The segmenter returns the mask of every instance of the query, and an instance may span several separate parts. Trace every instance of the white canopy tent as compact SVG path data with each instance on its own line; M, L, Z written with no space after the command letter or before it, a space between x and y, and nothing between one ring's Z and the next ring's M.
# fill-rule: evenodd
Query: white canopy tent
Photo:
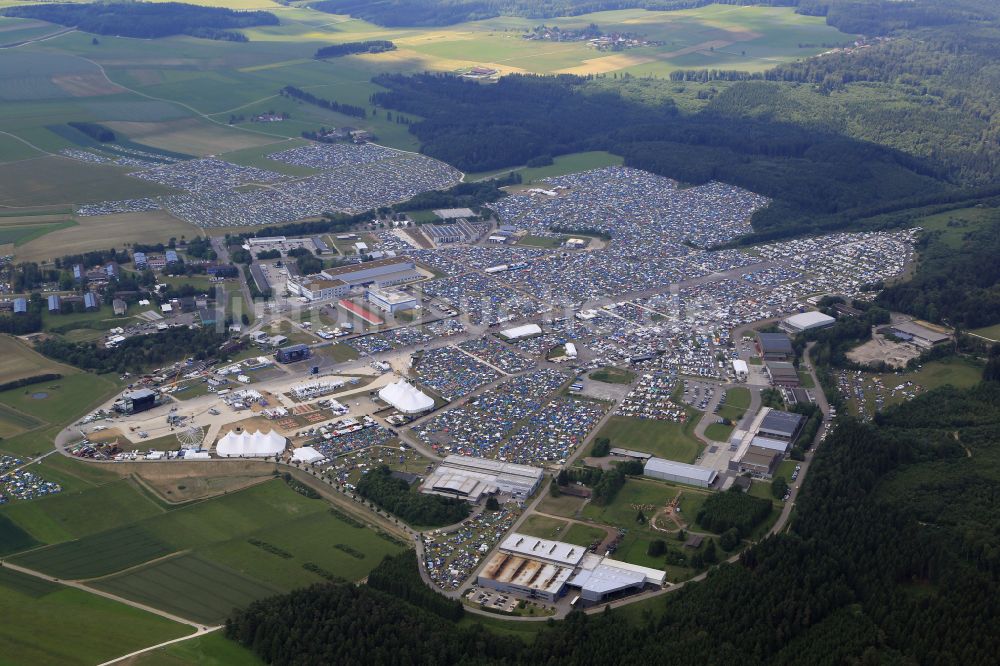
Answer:
M429 410L434 407L434 400L403 379L398 382L390 384L381 389L378 394L381 399L404 414L415 414Z
M299 462L309 464L323 459L326 457L313 447L305 446L293 450L292 457L292 462Z
M287 439L272 430L266 433L259 431L252 433L244 431L233 431L228 433L217 442L216 453L221 457L240 457L244 458L259 457L268 457L277 455L284 451Z

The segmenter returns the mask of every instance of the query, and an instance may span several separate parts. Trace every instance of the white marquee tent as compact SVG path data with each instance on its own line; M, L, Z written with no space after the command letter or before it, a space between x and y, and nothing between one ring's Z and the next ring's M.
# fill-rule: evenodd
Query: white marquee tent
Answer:
M267 457L277 455L284 451L287 439L272 430L266 433L259 431L252 433L244 431L233 431L228 433L217 442L216 453L221 457Z
M432 398L404 380L390 384L381 389L378 394L381 399L404 414L414 414L426 411L433 408L435 402Z
M305 446L293 450L292 457L292 462L311 463L324 459L325 456L313 447Z

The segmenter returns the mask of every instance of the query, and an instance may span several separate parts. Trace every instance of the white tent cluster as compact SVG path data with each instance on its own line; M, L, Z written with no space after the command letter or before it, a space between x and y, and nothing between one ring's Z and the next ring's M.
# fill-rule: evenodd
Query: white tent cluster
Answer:
M219 440L216 446L216 453L221 457L239 457L246 458L275 456L283 452L286 446L286 438L278 434L272 430L265 433L258 430L252 433L244 431L231 431Z
M415 414L432 409L435 400L404 380L394 383L390 384L381 389L378 394L381 399L404 414Z

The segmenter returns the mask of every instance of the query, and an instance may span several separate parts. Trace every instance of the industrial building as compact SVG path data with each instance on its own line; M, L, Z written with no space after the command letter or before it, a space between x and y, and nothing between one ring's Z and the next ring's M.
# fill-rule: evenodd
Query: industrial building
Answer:
M499 332L500 337L509 342L537 336L542 334L542 330L538 324L527 324L503 330Z
M417 271L413 261L405 257L393 257L384 259L323 270L319 275L330 280L341 280L351 288L364 287L374 284L379 287L392 286L413 281L424 277Z
M817 311L812 311L791 316L787 318L781 323L780 328L791 335L795 335L805 331L822 328L830 326L835 322L834 318Z
M114 410L120 413L128 415L142 412L157 406L157 394L153 391L149 389L140 389L124 393L120 399L116 400L113 406Z
M309 346L304 344L297 344L284 348L278 349L275 354L275 358L278 362L285 363L291 363L307 359L311 356L311 350Z
M716 470L706 467L687 464L655 457L652 457L645 462L643 474L652 478L702 487L709 487L716 481L718 474Z
M806 419L802 415L764 407L759 411L748 429L734 433L733 442L737 449L729 465L729 470L740 473L748 473L761 478L770 478L777 467L801 432Z
M737 381L746 382L749 375L749 370L747 362L741 359L736 359L732 361L733 371Z
M383 311L395 314L396 312L413 309L417 306L417 298L400 290L391 289L369 288L366 293L367 300L373 305Z
M766 363L765 370L769 378L772 385L792 388L800 386L800 381L797 370L792 363L781 361L771 361Z
M923 348L931 348L949 340L951 336L947 334L938 332L926 327L920 325L912 321L890 325L889 331L895 336Z
M435 403L433 399L406 381L401 380L386 386L379 390L378 394L379 398L400 412L409 415L422 413L432 409Z
M764 361L788 361L794 358L794 352L791 341L787 335L783 333L766 333L762 332L757 334L756 345L757 351Z
M789 442L794 441L800 433L805 422L805 417L800 414L767 408L763 408L766 412L758 427L756 435L769 438Z
M460 455L449 455L425 481L421 487L421 492L463 499L474 503L479 501L483 496L498 493L505 493L520 499L525 499L532 495L540 485L544 475L542 469L531 466Z
M666 572L613 560L608 557L588 553L585 548L572 544L533 537L518 533L511 533L501 543L497 552L489 559L478 577L478 584L488 588L554 602L571 588L579 589L579 598L591 603L598 603L644 589L648 585L663 587Z
M311 301L324 300L335 298L341 298L350 294L350 287L344 280L327 278L322 274L308 276L289 276L286 282L286 288L290 294L302 297Z

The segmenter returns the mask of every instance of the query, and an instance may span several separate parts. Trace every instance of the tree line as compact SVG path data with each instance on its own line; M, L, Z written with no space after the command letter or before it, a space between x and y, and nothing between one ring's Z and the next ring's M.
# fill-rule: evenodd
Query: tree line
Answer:
M333 58L348 55L363 53L380 53L394 50L398 47L391 41L387 40L366 40L368 41L348 42L322 47L317 50L314 56L315 59L320 59Z
M413 492L409 483L393 476L389 466L382 465L369 471L361 477L357 485L357 494L410 524L425 526L442 526L457 523L469 516L469 504L462 500Z
M272 13L264 11L239 11L218 7L207 7L183 3L96 2L85 4L55 3L12 7L2 11L6 16L41 20L72 27L91 33L139 38L156 38L182 34L198 37L236 41L246 41L246 37L230 29L280 24L278 18Z
M367 117L367 110L362 107L343 103L318 97L308 92L293 86L288 85L281 89L278 94L300 100L341 114L364 119Z

